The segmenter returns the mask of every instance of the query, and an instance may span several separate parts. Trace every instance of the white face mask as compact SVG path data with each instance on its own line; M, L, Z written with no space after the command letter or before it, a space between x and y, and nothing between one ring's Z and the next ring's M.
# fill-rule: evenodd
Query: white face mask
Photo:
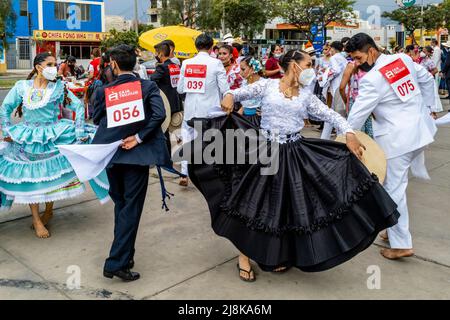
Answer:
M45 67L42 72L42 74L46 80L52 81L55 80L58 72L57 69L56 65L55 67Z
M316 77L316 75L314 69L310 68L306 69L301 68L298 64L296 64L302 71L298 79L300 84L301 84L304 86L308 86L313 82Z
M277 60L278 59L283 55L280 53L276 53L278 54L274 54L274 56Z
M421 58L425 58L427 55L423 52L421 52L420 55Z

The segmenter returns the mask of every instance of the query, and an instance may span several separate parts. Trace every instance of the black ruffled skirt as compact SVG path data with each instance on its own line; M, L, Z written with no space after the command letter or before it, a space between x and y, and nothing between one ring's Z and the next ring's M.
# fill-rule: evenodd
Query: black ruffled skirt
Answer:
M254 127L259 128L260 126L261 120L261 116L256 114L252 115L247 115L243 114L242 117L244 118L254 126Z
M231 164L189 164L189 174L192 181L206 199L210 210L212 226L215 233L228 239L244 254L259 264L264 271L271 271L280 266L295 267L308 272L324 271L347 261L371 245L380 231L396 224L399 216L396 205L378 181L354 155L349 152L345 144L326 140L302 138L279 145L279 169L274 175L261 175L261 169L266 166L258 162L237 165ZM223 131L227 129L255 129L254 125L238 114L211 119L193 119L201 122L203 130L213 128ZM185 159L193 158L194 153L203 151L209 143L203 141L196 146L193 140L190 151L186 152Z

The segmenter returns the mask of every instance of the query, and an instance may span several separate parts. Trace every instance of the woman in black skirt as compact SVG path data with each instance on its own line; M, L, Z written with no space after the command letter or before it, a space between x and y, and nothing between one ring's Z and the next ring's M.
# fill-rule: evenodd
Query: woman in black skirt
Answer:
M249 56L243 59L240 64L241 71L241 75L244 79L242 87L255 83L259 81L268 81L262 77L262 65L256 58ZM261 126L260 125L261 117L259 113L262 97L257 97L257 98L244 101L241 101L242 109L239 113L241 113L245 119L246 119L257 127Z
M314 95L301 88L309 85L315 76L310 56L304 52L290 50L279 61L286 74L283 79L269 79L226 93L221 107L230 115L209 119L198 119L205 130L211 128L223 133L228 129L244 131L257 128L237 113L232 112L234 103L254 99L261 99L262 116L259 137L268 142L268 148L278 161L277 170L272 173L262 172L270 166L264 161L249 161L243 164L197 163L189 165L189 174L193 182L207 200L211 215L213 231L230 240L242 254L238 264L241 280L254 281L255 276L249 260L255 260L263 271L282 272L293 266L308 272L324 271L345 262L370 246L380 231L396 224L399 216L396 205L383 188L376 176L370 173L359 159L363 155L364 148L344 118L330 109ZM341 133L346 134L347 144L326 140L303 138L300 133L308 116L331 123ZM199 144L204 152L210 143L210 139L205 139ZM225 148L234 141L225 134ZM247 156L251 151L247 144L243 150ZM196 152L194 145L192 155Z

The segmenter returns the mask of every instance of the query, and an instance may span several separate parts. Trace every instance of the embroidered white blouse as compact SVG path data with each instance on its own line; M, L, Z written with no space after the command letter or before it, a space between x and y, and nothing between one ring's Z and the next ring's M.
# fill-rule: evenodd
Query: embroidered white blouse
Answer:
M283 93L279 90L280 79L269 79L266 81L259 81L250 85L234 90L229 91L225 94L233 94L235 102L261 98L261 130L276 134L277 137L280 137L299 133L304 128L304 119L311 118L331 123L333 127L337 129L340 134L353 131L347 121L340 115L329 108L317 97L308 90L301 89L299 96L290 99L285 97ZM286 142L286 139L279 139L275 137L281 143Z

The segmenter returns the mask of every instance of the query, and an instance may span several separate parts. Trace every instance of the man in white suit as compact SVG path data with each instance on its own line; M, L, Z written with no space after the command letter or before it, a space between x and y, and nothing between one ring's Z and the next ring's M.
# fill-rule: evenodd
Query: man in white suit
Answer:
M371 37L363 33L359 33L351 38L346 47L347 52L350 53L356 64L363 70L368 72L360 82L359 95L349 114L348 121L354 129L360 128L372 113L374 117L373 123L374 139L385 152L387 160L387 175L383 186L398 205L398 210L401 214L398 224L387 230L387 236L391 249L384 249L380 252L385 258L396 259L413 255L412 237L409 231L409 219L406 196L406 190L408 183L408 173L410 169L414 176L425 178L429 178L424 163L424 148L434 141L434 136L437 130L431 115L436 106L435 83L434 79L428 71L421 66L413 62L411 58L403 54L393 55L382 55Z
M343 111L344 105L341 98L339 93L339 89L345 69L348 63L348 62L343 53L343 45L340 41L336 41L330 44L331 47L330 52L332 53L332 57L330 59L330 73L328 76L328 81L325 85L326 94L330 93L332 97L332 101L331 106L334 110L338 112ZM330 123L325 123L324 128L322 132L321 139L330 139L333 127ZM340 104L340 108L338 107ZM336 110L341 109L343 110Z

